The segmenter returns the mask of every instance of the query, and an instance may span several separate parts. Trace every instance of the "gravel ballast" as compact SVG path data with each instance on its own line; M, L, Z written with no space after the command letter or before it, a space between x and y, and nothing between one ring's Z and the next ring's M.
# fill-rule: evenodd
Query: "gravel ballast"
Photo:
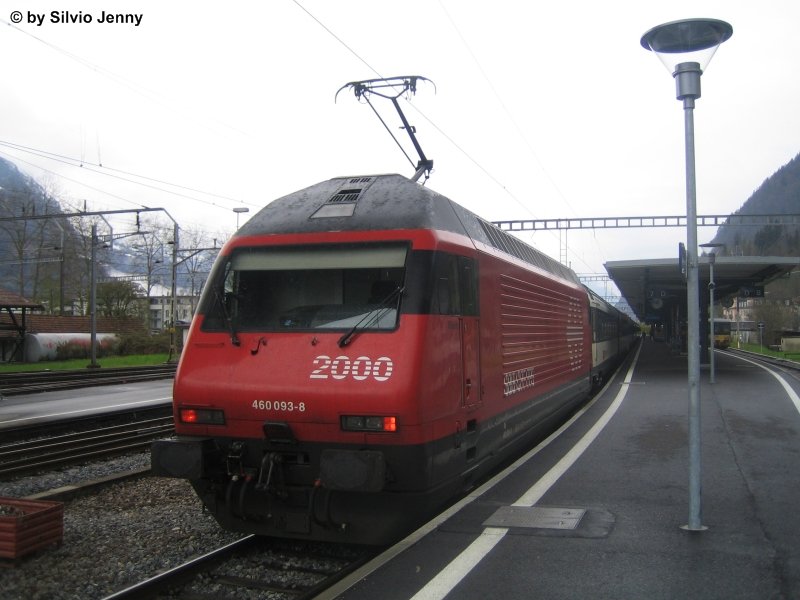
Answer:
M148 476L111 485L91 495L82 495L65 502L63 545L42 550L20 560L17 565L0 568L0 597L6 600L45 600L72 599L89 600L104 597L238 538L242 535L223 531L211 516L203 512L201 504L187 481ZM20 497L38 492L35 477L33 482L0 482L0 495ZM47 482L47 490L74 482L75 475L57 474L59 483ZM86 479L94 478L85 471L95 467L85 466L75 469ZM129 458L127 464L141 462L142 458ZM110 467L97 467L107 476Z

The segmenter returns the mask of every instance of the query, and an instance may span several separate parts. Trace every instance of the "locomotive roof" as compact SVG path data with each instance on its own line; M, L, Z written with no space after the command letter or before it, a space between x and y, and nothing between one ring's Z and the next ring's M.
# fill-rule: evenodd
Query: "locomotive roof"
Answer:
M456 233L487 244L575 283L580 283L573 271L481 218L448 198L399 174L387 174L336 178L321 182L273 201L255 215L237 232L236 236L356 230L431 229Z

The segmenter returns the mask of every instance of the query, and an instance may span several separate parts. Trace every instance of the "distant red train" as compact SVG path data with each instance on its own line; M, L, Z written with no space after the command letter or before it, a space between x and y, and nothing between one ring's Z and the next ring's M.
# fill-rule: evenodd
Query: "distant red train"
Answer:
M206 507L225 529L261 535L378 544L391 541L573 411L631 346L636 328L630 320L584 288L571 270L480 218L449 199L398 174L331 179L276 200L253 217L224 247L214 266L192 325L175 379L174 404L177 438L153 443L152 463L155 474L189 479Z

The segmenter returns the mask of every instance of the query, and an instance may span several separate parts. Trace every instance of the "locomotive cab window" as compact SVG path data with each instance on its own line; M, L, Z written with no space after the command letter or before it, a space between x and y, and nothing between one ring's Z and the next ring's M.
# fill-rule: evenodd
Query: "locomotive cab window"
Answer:
M478 316L478 295L477 288L478 282L476 265L474 259L441 252L436 255L434 265L434 272L435 286L432 309L433 314L452 315L463 315Z
M237 249L215 272L212 288L205 295L203 329L207 331L229 330L246 331L275 331L321 329L346 330L355 327L365 330L391 330L396 329L405 276L405 265L408 248L406 243L350 246L264 247Z

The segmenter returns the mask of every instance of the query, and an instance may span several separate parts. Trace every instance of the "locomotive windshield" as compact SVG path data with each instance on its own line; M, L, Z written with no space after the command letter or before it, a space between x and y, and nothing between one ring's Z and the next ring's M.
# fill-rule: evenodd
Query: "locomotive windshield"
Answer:
M348 330L356 327L368 330L391 330L396 328L408 249L406 244L282 247L257 247L236 249L223 263L216 266L211 289L207 290L201 310L205 315L202 328L207 331L230 331L235 338L235 331L275 331L319 329Z

